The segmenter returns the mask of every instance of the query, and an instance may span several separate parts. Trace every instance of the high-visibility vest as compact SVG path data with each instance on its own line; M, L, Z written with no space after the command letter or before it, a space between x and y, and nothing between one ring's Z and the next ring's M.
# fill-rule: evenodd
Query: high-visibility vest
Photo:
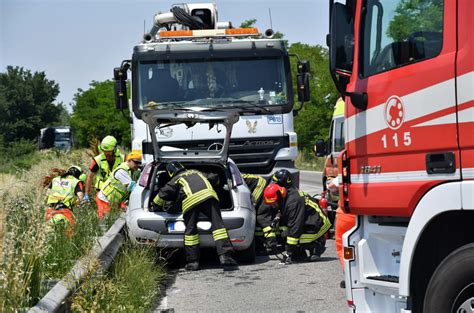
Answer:
M52 185L50 190L48 194L47 204L51 204L62 203L70 209L75 199L75 189L80 180L71 175L67 175L69 176L63 177L58 176L53 179L51 183Z
M114 170L106 181L103 185L102 191L107 198L110 204L114 205L118 204L126 199L129 193L128 186L123 184L122 182L115 178L115 174L117 171L122 169L128 172L131 178L132 176L132 172L130 168L127 163L128 162L123 162Z
M105 182L109 177L112 171L116 169L124 160L124 156L116 149L115 156L115 160L114 164L112 168L109 167L109 164L104 153L97 155L94 159L99 168L94 178L94 187L97 189L102 189L102 187Z

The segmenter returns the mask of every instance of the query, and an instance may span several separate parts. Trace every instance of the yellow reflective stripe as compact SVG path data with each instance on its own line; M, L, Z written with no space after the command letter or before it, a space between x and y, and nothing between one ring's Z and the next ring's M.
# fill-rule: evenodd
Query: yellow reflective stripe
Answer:
M225 228L219 228L221 229L217 229L212 232L214 236L215 235L224 234L225 232L225 234L227 233Z
M263 232L269 232L273 229L272 228L271 226L268 226L263 228Z
M297 245L299 240L299 238L289 237L288 235L287 240L287 244L292 245Z
M258 237L263 236L264 236L264 233L260 231L255 231L254 235L256 236L260 236Z
M183 212L184 212L191 207L208 198L213 197L217 199L217 196L214 190L212 190L204 189L189 196L182 202L182 206Z
M307 199L306 202L310 207L314 208L319 215L323 222L323 225L317 234L318 235L317 238L318 238L328 231L331 226L331 222L330 222L328 217L324 214L319 206L314 202L309 199Z
M184 193L185 191L186 196L191 196L192 194L191 188L190 187L188 183L185 179L181 178L180 178L176 181L183 187Z
M162 199L158 196L160 195L156 195L156 196L153 201L156 204L160 206L162 206L165 202L166 201Z
M197 235L185 235L184 238L184 242L186 246L198 245L200 240L199 239L199 234L195 234Z
M221 235L213 236L213 237L215 241L225 239L229 238L228 237L228 235L227 234L223 234Z
M207 178L202 175L202 173L198 172L197 171L197 175L205 182L207 189L213 189L211 184L210 183L207 179Z
M290 229L286 226L279 226L280 231L284 231Z
M276 236L275 232L272 232L268 233L264 233L264 237L267 238L272 238L276 237Z
M264 190L266 183L265 179L258 177L258 181L255 189L252 195L255 201L259 200L258 199L262 194Z

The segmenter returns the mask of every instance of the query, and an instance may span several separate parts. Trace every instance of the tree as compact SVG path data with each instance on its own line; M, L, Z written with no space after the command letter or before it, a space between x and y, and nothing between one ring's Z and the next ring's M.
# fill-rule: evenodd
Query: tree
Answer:
M31 71L18 67L8 66L6 73L0 73L0 133L3 137L5 144L11 143L22 139L31 140L36 139L39 134L40 129L57 123L66 110L61 104L53 104L59 93L59 85L53 81L47 79L44 72L36 72L32 74Z
M402 41L407 39L411 34L422 31L427 32L440 32L443 28L443 0L433 0L429 1L423 0L402 0L397 6L396 11L395 9L396 14L390 21L387 31L387 35L395 41Z
M125 146L130 146L131 142L130 126L127 121L120 112L115 109L114 90L114 82L107 80L102 82L92 81L88 90L79 89L74 98L73 112L71 118L71 125L76 138L79 145L85 147L89 146L89 141L95 137L99 140L108 135L112 135L117 138L120 145ZM129 114L127 109L126 116Z
M307 44L295 43L289 47L289 53L298 55L301 60L308 60L310 63L310 101L304 104L303 108L298 113L295 118L295 130L298 135L298 143L299 149L311 149L316 139L321 138L327 138L334 107L339 96L336 90L329 71L328 58L328 50L320 45L312 46ZM296 77L297 73L297 58L291 60L291 68L293 80L293 88L295 95L295 102L297 101ZM296 108L299 105L295 103Z

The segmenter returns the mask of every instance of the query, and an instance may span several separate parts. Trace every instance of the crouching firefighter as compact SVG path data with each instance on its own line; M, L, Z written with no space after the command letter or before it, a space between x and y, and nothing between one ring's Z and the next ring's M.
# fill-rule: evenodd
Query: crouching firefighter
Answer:
M307 261L315 261L319 259L322 253L326 250L324 236L331 226L329 219L314 200L306 194L295 187L286 180L281 180L277 179L273 179L280 184L272 183L264 190L264 199L265 203L280 211L281 217L281 223L288 227L286 242L286 263L290 263L298 251L302 251L307 258ZM291 180L291 175L288 171L284 176ZM308 257L306 253L307 249L310 252ZM280 185L286 185L286 187Z
M186 170L182 164L178 162L171 162L167 164L166 169L171 179L166 185L161 188L153 201L156 205L161 206L165 205L165 201L172 201L178 204L182 210L185 226L184 245L186 260L186 270L194 271L199 269L200 250L199 246L200 240L198 232L197 224L200 212L210 219L212 233L221 265L225 268L234 267L238 265L232 257L234 251L232 246L226 229L223 222L218 204L218 198L216 193L208 179L200 172L196 170Z
M47 206L45 214L45 219L50 226L61 225L64 227L68 236L72 236L72 228L75 224L73 212L72 211L75 204L83 200L83 182L79 179L82 174L82 170L77 166L71 166L64 173L64 170L60 170L61 174L51 179L51 177L46 177L44 182L48 187Z

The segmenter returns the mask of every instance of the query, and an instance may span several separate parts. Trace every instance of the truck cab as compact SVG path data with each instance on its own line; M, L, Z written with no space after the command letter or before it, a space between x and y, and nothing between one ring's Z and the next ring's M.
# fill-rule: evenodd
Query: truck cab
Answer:
M288 168L299 182L299 172L293 164L297 154L297 136L294 130L293 119L294 99L289 57L284 41L272 38L272 30L267 30L265 36L255 28L233 28L230 22L218 22L216 4L184 4L172 6L172 13L156 14L154 27L141 43L134 47L132 59L124 61L121 68L116 69L116 82L119 88L124 75L131 69L132 149L142 150L145 159L152 157L150 130L141 119L141 114L157 109L180 109L199 108L203 110L238 111L241 119L233 126L229 154L242 172L259 174L267 177L280 168ZM223 132L210 133L206 127L189 129L186 125L166 125L159 129L159 140L179 149L185 148L207 150L220 149L218 139L223 137ZM298 98L302 101L309 99L308 76L309 68L307 63L299 62L302 91ZM180 20L177 12L185 13L191 18L204 22L205 27L196 29L196 25L189 25ZM128 99L123 99L122 108L128 106Z

